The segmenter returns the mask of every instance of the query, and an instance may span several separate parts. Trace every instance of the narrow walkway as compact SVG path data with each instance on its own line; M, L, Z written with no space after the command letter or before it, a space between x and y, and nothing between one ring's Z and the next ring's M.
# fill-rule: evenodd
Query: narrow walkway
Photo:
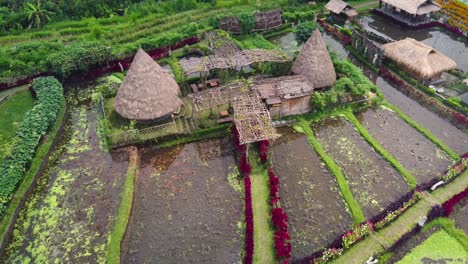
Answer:
M254 263L262 264L267 263L271 264L276 263L274 248L274 241L273 237L274 231L271 223L269 185L267 170L262 164L258 155L255 150L249 150L249 161L252 166L251 180L252 186L252 203L254 219L254 255L253 259Z
M431 202L437 200L441 204L449 199L454 195L464 190L468 185L468 171L465 171L462 175L458 176L453 182L435 191L431 195L434 199L431 198L429 203L426 199L422 199L410 208L395 221L385 228L377 232L379 239L374 236L369 236L362 241L358 243L331 263L361 264L366 262L370 256L374 256L385 251L379 240L384 239L386 243L392 245L400 239L405 234L415 227L418 221L421 217L426 216L433 206Z

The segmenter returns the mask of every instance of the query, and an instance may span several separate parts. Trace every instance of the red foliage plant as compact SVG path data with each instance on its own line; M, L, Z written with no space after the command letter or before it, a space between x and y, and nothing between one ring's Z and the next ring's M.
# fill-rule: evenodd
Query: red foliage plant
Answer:
M268 160L269 146L269 141L267 140L263 140L258 143L259 150L259 154L262 162L266 162Z
M443 207L445 216L449 216L453 210L456 205L464 198L468 196L468 188L465 188L465 190L457 194L445 202L442 206Z
M254 242L254 232L253 211L252 207L251 186L251 182L250 178L247 174L244 179L245 191L245 219L246 223L245 244L245 249L244 264L250 264L253 262Z

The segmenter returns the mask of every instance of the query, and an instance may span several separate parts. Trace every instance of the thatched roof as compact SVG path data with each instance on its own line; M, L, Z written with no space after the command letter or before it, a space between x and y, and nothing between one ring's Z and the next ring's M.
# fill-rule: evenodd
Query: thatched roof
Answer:
M336 80L336 75L335 70L324 41L318 29L316 29L308 40L304 45L292 67L292 73L302 75L305 77L312 83L314 88L321 88L333 85Z
M384 52L385 56L389 58L398 64L414 72L420 78L432 78L437 76L441 73L448 70L456 68L456 63L452 59L435 50L431 47L415 40L411 38L406 38L406 39L390 43L383 45Z
M119 90L115 99L115 110L124 118L141 121L149 121L158 119L170 115L180 107L182 103L178 96L180 93L180 88L173 78L144 51L140 48L135 56L128 72Z
M345 2L341 0L331 0L325 5L326 9L336 14L344 13L345 14L349 17L352 17L357 15L358 14L356 10Z
M299 75L294 75L290 76L285 76L274 78L269 78L254 80L252 88L253 90L257 91L262 99L270 99L274 98L281 99L288 99L300 97L312 94L314 90L313 84L307 79L303 76Z
M438 11L442 8L437 4L435 3L431 0L383 0L381 1L385 3L405 11L408 13L412 14L416 14L420 15L425 14L431 12Z

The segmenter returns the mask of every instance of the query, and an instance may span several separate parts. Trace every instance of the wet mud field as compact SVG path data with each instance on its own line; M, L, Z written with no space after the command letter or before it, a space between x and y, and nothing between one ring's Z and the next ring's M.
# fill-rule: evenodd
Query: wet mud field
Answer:
M367 129L372 136L411 173L416 177L418 183L423 183L427 182L435 177L440 177L442 174L453 161L444 152L403 120L395 113L386 109L369 109L356 115L360 121Z
M308 256L329 244L337 237L351 228L352 220L340 195L338 187L333 176L328 170L315 151L309 144L305 135L301 133L296 133L291 129L280 129L282 136L272 146L272 153L273 166L280 179L280 191L281 203L288 215L292 243L292 261L297 260Z
M399 108L415 121L427 129L454 151L461 155L468 152L468 135L463 132L444 119L433 112L422 106L419 103L408 97L389 84L381 78L377 78L377 85L384 95L387 101Z
M459 204L455 206L454 210L451 215L451 218L455 221L456 227L462 229L467 235L468 233L468 198L464 198Z
M386 208L389 204L398 199L409 191L408 185L395 169L381 157L373 149L360 135L355 129L353 125L341 118L329 118L311 125L315 135L326 151L335 161L341 169L351 189L353 195L360 205L366 218L371 218Z
M230 183L239 181L228 181L228 176L232 179L238 176L231 144L226 140L211 140L206 142L200 142L164 149L147 148L140 151L141 160L139 172L136 180L134 202L130 221L123 244L122 257L124 263L238 263L242 260L241 254L243 249L243 195L238 185Z
M110 154L101 150L97 133L97 111L95 107L81 106L73 106L70 110L70 117L65 134L52 156L56 158L54 162L50 162L44 174L39 177L37 185L20 214L19 218L15 225L13 237L8 245L5 253L2 257L2 262L9 263L104 263L107 249L108 236L113 227L114 219L118 209L123 181L128 164L128 154L123 151Z

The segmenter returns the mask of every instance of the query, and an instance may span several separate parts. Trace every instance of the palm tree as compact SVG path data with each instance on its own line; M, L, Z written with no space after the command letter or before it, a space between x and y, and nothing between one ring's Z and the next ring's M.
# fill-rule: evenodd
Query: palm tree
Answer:
M28 28L30 28L34 25L36 25L39 29L46 21L50 20L49 14L50 15L54 13L42 8L41 7L41 2L38 0L36 5L32 4L34 3L29 3L29 2L24 5L24 9L27 13L30 24Z

